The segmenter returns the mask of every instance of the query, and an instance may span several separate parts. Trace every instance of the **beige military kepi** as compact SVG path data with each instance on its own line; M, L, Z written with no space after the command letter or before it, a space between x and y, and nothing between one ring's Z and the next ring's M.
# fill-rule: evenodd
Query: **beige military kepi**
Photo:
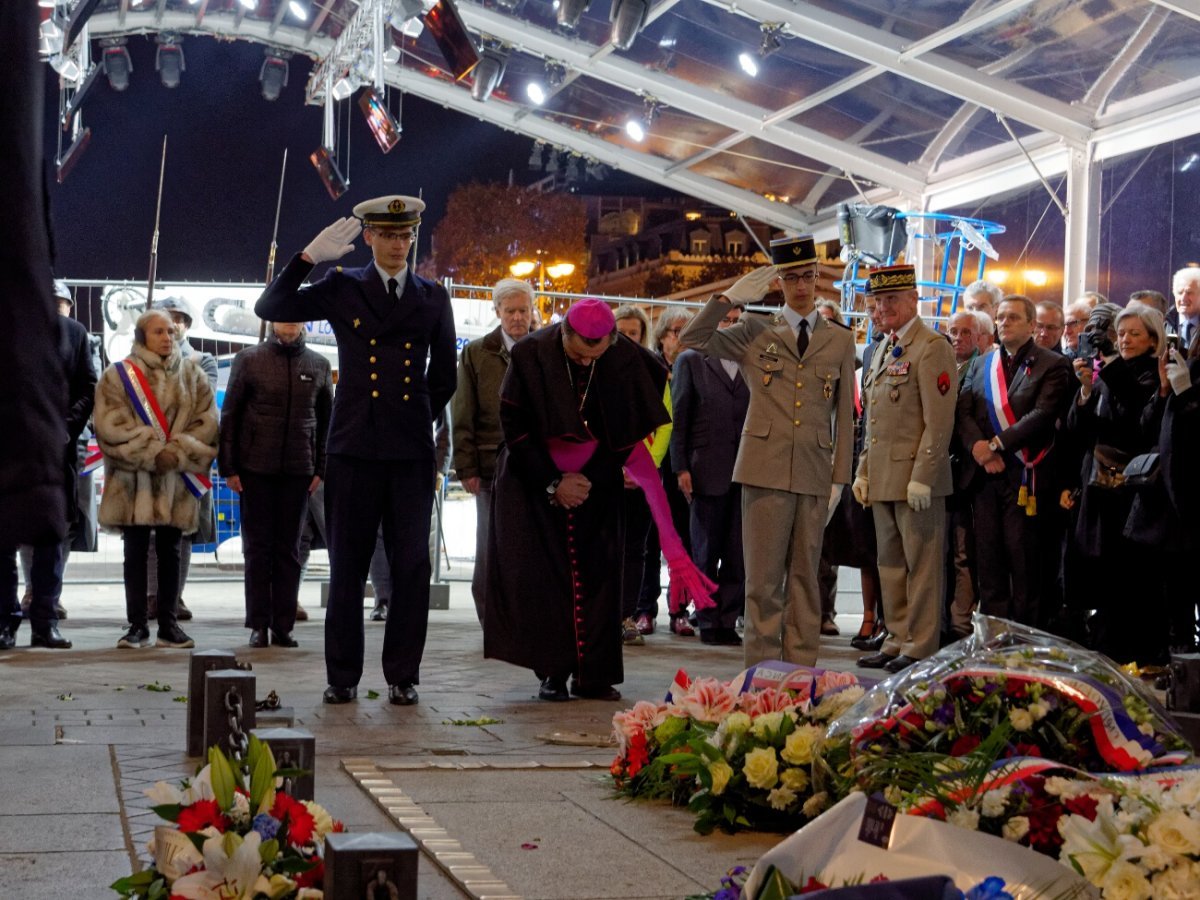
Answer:
M364 226L377 228L410 226L414 227L419 225L425 206L424 201L416 197L401 195L390 195L361 202L353 207L353 215L361 220Z

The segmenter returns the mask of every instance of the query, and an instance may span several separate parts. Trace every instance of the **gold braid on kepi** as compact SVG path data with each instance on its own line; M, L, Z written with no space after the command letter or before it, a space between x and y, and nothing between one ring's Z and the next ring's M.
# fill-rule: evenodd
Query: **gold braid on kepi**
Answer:
M810 264L817 262L815 241L812 235L808 234L793 237L777 239L770 242L770 248L772 264L781 269Z
M912 265L901 264L873 269L867 274L867 293L871 295L917 290L917 285L915 269Z
M410 226L415 227L421 222L421 214L425 208L425 202L418 198L404 195L390 195L361 202L353 207L353 214L362 221L364 226L377 228Z

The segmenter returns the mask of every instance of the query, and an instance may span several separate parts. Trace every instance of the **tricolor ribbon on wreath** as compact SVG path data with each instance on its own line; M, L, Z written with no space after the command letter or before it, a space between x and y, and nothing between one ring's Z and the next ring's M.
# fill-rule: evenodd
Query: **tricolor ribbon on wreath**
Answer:
M116 369L135 412L144 423L153 429L158 439L167 442L170 438L169 424L144 374L139 367L127 358L116 365ZM189 472L180 472L184 484L192 495L199 499L211 489L211 481L205 474Z
M1015 425L1018 418L1013 412L1008 397L1008 385L999 350L991 350L983 360L986 377L984 387L987 411L996 436ZM1018 495L1018 505L1024 508L1027 516L1036 516L1036 466L1048 455L1050 444L1032 457L1025 447L1016 452L1023 465L1022 479Z

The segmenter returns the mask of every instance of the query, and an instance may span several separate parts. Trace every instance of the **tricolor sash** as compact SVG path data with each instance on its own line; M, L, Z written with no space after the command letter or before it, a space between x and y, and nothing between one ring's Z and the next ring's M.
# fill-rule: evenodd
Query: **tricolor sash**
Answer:
M100 468L103 464L103 455L99 447L97 440L94 438L88 441L86 452L83 463L80 468L80 474L88 474Z
M1013 412L1008 397L1008 384L999 349L989 351L982 361L985 376L984 390L988 415L994 432L997 436L1014 425L1018 418ZM1033 457L1025 447L1016 452L1024 467L1017 503L1024 508L1028 516L1036 516L1036 467L1046 456L1050 449L1049 444Z
M142 421L153 429L157 438L165 443L171 438L169 424L143 372L132 360L127 358L116 365L116 369L135 412ZM211 489L211 480L202 473L180 472L183 483L192 494L198 499Z

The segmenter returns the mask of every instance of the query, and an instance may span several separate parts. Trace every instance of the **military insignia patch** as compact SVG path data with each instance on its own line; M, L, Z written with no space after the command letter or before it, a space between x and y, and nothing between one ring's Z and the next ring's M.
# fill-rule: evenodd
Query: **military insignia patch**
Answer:
M353 326L354 328L358 328L360 326L361 322L360 318L355 318L353 321Z
M391 213L399 213L404 211L406 207L405 203L399 199L393 199L388 205L388 211Z
M941 395L945 395L950 388L951 383L949 373L944 371L939 374L937 381L937 387Z
M777 345L773 342L766 347L766 352L770 354L774 354L778 353Z

